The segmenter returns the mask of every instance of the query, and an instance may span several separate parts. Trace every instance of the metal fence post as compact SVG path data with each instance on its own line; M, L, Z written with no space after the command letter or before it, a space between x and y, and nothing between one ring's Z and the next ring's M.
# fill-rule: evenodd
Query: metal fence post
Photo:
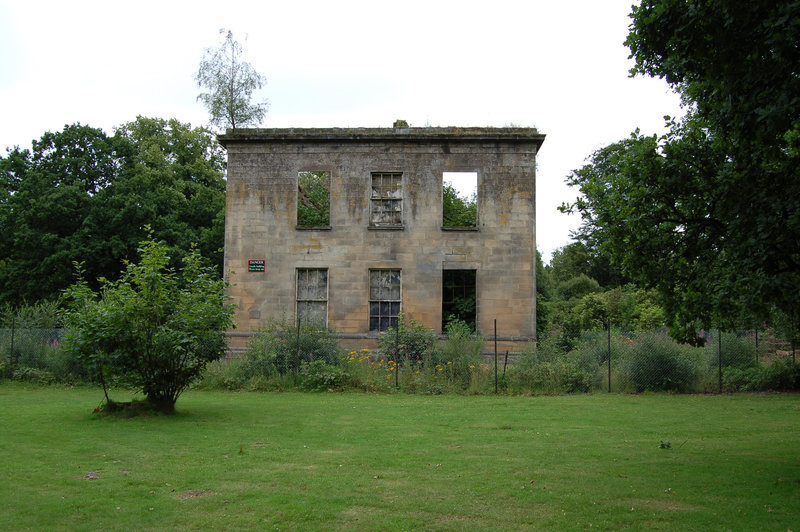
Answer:
M722 330L718 329L718 383L719 393L722 394Z
M759 355L758 350L759 344L758 333L758 329L755 329L755 360L757 365L759 362Z
M608 363L608 393L611 393L611 351L611 337L610 320L607 325L607 329Z
M498 361L497 338L497 321L498 320L494 319L494 352L495 388L495 394L499 393L498 392Z
M400 330L399 332L400 324L398 319L398 323L396 327L395 343L394 356L395 368L394 366L395 374L395 385L396 389L399 389L399 350Z
M15 358L15 349L14 345L15 339L15 316L12 316L11 341L9 356L10 374L13 376L15 372L16 361Z

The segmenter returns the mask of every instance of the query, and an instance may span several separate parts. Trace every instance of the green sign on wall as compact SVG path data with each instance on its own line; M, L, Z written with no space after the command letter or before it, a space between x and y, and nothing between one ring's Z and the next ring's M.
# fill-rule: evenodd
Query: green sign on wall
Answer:
M248 272L265 272L265 260L248 260Z

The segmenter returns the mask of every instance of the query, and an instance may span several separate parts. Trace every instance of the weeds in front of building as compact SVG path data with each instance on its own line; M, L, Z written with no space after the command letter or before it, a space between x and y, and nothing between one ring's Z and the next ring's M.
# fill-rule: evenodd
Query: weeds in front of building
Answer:
M542 395L601 392L637 393L652 392L691 393L757 391L784 391L800 389L800 368L779 338L762 332L759 344L753 333L711 335L705 347L693 347L676 343L662 331L628 333L600 331L583 333L576 341L567 343L555 332L537 344L531 343L520 353L499 357L497 362L483 351L488 339L474 333L464 321L452 320L441 339L434 331L402 315L396 329L392 328L379 335L376 349L339 350L337 336L320 324L306 323L299 326L289 320L275 321L253 338L247 351L218 362L209 368L199 387L210 389L278 391L282 390L392 392L427 394L481 394L498 393Z
M341 349L338 334L311 320L298 324L291 318L273 320L252 339L245 353L233 353L209 366L196 386L202 389L268 391L357 391L379 393L458 394L481 394L500 393L532 395L604 392L629 393L663 392L687 393L800 390L800 366L792 357L791 347L770 331L738 333L710 333L704 348L677 344L662 331L639 332L607 331L586 332L568 343L556 331L518 353L500 354L496 368L494 356L483 351L491 340L474 333L466 323L451 320L443 336L403 315L397 326L378 335L376 348ZM43 384L77 384L89 381L86 371L62 349L63 331L57 327L53 309L42 307L5 321L0 333L0 378Z

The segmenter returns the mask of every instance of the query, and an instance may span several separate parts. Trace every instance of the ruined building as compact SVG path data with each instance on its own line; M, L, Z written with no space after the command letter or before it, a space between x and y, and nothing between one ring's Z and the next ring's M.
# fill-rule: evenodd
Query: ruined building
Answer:
M276 129L233 129L218 138L228 152L227 194L224 266L234 304L238 304L236 336L240 345L271 317L285 316L324 320L351 346L369 346L381 331L395 325L399 312L440 332L447 317L456 316L476 325L481 334L493 337L495 319L501 349L516 350L536 336L536 251L535 190L536 156L545 136L530 128L415 128L401 123L392 128ZM448 193L443 200L443 182L453 177L471 179L476 187L477 215L448 217Z

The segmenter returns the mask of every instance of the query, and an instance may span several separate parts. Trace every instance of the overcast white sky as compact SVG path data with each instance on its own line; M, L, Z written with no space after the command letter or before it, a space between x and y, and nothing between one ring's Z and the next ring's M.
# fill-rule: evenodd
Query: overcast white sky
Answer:
M580 224L577 217L560 214L556 206L577 196L563 181L596 149L629 135L637 126L645 133L663 132L663 116L680 114L679 99L662 80L627 76L631 63L625 45L631 0L425 1L218 1L20 1L0 0L0 150L15 145L29 148L33 139L77 121L109 132L138 115L178 119L196 126L208 124L207 112L196 99L199 90L193 78L204 49L220 44L219 28L230 28L243 45L245 59L269 79L261 95L271 102L263 127L390 127L395 119L405 119L413 126L530 126L547 135L538 160L537 199L537 243L547 262L553 250L570 242L569 232Z

